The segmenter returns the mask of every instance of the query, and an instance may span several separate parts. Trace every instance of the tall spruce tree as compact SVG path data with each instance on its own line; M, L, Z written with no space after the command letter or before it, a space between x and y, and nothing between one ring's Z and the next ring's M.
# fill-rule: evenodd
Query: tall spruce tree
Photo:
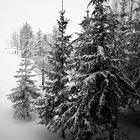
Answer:
M36 107L35 109L38 113L41 120L40 123L44 125L50 130L52 130L54 126L54 120L59 114L55 111L56 107L58 107L62 101L63 103L65 98L60 93L60 91L67 87L68 79L67 75L68 75L66 68L68 60L69 56L70 58L71 46L69 41L71 36L69 35L65 35L66 28L67 28L68 21L69 20L64 17L65 12L62 7L62 9L60 12L60 18L61 19L57 20L58 26L58 36L55 36L53 39L53 45L51 42L51 50L49 53L48 60L52 67L51 70L46 71L46 76L47 74L45 86L44 88L45 90L45 96L39 99L35 102Z
M33 68L31 62L25 58L24 58L20 64L20 67L18 71L17 70L18 75L16 75L13 77L20 79L17 81L18 85L17 87L12 89L12 93L7 95L7 97L13 104L14 112L15 110L14 116L21 119L31 119L31 113L30 115L31 109L31 99L34 99L38 97L39 95L38 89L37 88L34 83L36 81L32 80L31 81L31 77L35 76L32 73Z
M76 74L74 79L76 84L74 85L70 85L67 87L63 87L63 90L58 91L60 96L61 94L61 98L56 97L55 99L61 103L52 107L49 106L55 101L51 99L46 103L49 110L45 110L48 117L48 121L47 124L50 129L52 131L62 133L64 137L66 133L74 140L90 140L94 136L105 131L108 131L110 140L115 140L114 128L117 128L118 116L118 107L128 105L132 105L139 97L134 88L132 83L125 77L119 69L113 65L110 54L113 48L110 44L113 44L114 34L114 28L116 24L116 19L112 16L112 12L110 8L106 4L107 0L91 0L89 4L94 7L92 14L88 23L86 19L82 23L83 31L76 40L77 47L75 49L75 56L73 62L70 66L76 68ZM58 115L54 119L54 115L48 113L48 111L52 112ZM50 120L51 117L51 123L48 124ZM59 82L59 88L61 85ZM50 111L50 108L53 109Z

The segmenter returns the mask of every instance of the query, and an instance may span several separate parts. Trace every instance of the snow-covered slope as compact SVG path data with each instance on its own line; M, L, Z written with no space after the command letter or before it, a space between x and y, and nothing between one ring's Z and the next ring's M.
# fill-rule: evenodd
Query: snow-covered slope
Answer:
M16 87L16 81L17 79L13 77L18 69L18 64L20 63L20 59L17 55L4 52L0 52L0 140L59 140L58 136L55 135L48 132L46 128L44 126L37 124L38 121L36 117L31 121L23 121L17 120L13 118L13 111L11 102L8 99L7 101L6 95L10 93L10 89L11 89L14 87Z
M12 53L13 54L4 52L6 51L1 52L0 50L0 140L62 140L57 136L48 132L46 128L44 126L37 124L38 121L36 116L32 121L23 121L17 120L13 118L13 111L11 102L8 99L7 101L6 95L10 93L10 89L16 87L16 81L17 79L13 77L18 69L18 65L20 62L20 57ZM132 139L133 140L140 140L140 130L137 126L132 123L133 122L125 119L130 117L127 116L122 120L119 122L119 126L123 128L124 130L129 131L129 134Z

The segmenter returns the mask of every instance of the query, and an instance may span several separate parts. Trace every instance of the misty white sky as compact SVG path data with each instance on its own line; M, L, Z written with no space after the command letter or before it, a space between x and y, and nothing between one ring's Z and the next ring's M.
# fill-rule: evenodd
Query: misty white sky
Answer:
M53 26L56 25L56 21L59 17L59 12L61 8L61 0L0 0L0 48L7 47L8 47L7 43L11 36L14 31L18 31L23 25L26 21L31 25L34 32L36 32L39 28L44 32L46 33L51 32ZM66 13L65 16L69 19L70 19L67 31L70 35L71 34L80 30L80 26L78 25L82 20L86 13L85 14L87 3L88 5L89 0L64 0L64 9L66 9Z

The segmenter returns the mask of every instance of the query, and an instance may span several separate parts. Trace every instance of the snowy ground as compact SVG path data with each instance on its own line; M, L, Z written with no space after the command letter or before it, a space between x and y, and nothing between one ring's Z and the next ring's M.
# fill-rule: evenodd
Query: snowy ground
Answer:
M6 95L10 93L10 89L11 89L16 86L16 78L13 77L18 69L18 65L20 61L20 59L17 55L9 53L7 53L3 51L4 52L0 52L0 140L59 140L58 136L55 135L48 132L44 126L37 124L38 121L36 117L31 121L30 122L20 121L13 118L13 111L11 102L7 100Z
M16 86L16 78L13 77L18 69L18 65L20 61L20 59L17 55L9 53L10 52L6 53L5 51L0 51L0 140L59 140L61 139L57 136L48 132L44 126L37 124L38 121L36 117L31 121L23 121L17 120L13 118L13 111L11 102L7 100L6 95L10 93L10 89L11 89ZM119 122L119 126L127 131L131 138L131 140L140 140L140 128L136 126L129 115L130 114L125 114Z

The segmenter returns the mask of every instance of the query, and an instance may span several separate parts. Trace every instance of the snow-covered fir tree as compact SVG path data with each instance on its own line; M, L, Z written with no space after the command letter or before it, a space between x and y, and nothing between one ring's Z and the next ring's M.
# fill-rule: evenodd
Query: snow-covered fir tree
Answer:
M45 79L44 80L45 71L44 73L45 65L45 60L47 56L48 51L47 47L48 45L47 40L47 36L45 34L44 35L40 29L39 30L36 34L35 45L33 52L34 54L35 67L38 69L41 76L41 84L44 88L44 81Z
M138 90L138 93L140 93L140 64L139 66L140 58L140 32L131 32L131 34L129 36L130 47L129 48L129 55L127 63L125 64L125 68L124 66L126 76L135 84L136 90Z
M18 85L17 87L12 89L11 91L12 93L7 95L7 98L13 103L13 107L15 112L14 111L14 116L18 118L25 119L30 119L31 117L31 113L30 115L31 109L31 100L34 99L35 99L40 95L38 89L34 83L35 83L35 80L30 79L36 75L34 75L32 74L33 68L31 62L25 58L25 60L24 58L20 64L20 67L18 71L17 72L18 75L15 75L14 77L19 79L17 81Z
M20 42L21 56L24 57L25 57L26 54L26 58L28 53L28 57L31 56L31 48L33 41L33 32L31 26L26 22L20 30Z
M64 100L65 98L60 93L60 91L67 87L67 84L69 80L67 76L68 74L66 68L67 68L68 58L70 57L70 53L72 48L69 39L70 41L71 36L65 34L66 29L67 27L68 21L69 20L64 17L65 11L62 9L60 12L60 18L61 19L57 20L58 26L58 35L54 37L50 45L51 50L49 52L48 60L51 65L51 70L45 70L46 74L46 80L44 88L45 92L45 96L41 98L34 102L35 106L36 106L35 110L38 112L41 124L46 125L46 127L50 130L52 130L52 127L54 127L54 120L57 116L58 114L55 110Z
M126 0L121 0L119 4L120 6L120 13L119 11L117 15L116 13L117 23L117 28L114 28L114 35L113 46L114 48L112 49L112 53L111 55L113 59L114 57L115 62L119 68L119 69L124 70L124 67L127 62L128 58L129 52L128 52L130 44L129 41L129 36L131 32L131 22L127 19L129 19L128 8L128 1Z
M72 85L72 84L67 87L61 86L61 82L58 80L54 81L57 83L49 83L54 86L53 91L50 85L48 88L48 91L50 91L50 94L54 93L54 96L48 96L51 98L45 102L44 110L46 108L46 112L43 110L40 110L40 117L45 119L42 119L42 123L46 125L51 131L61 133L63 137L68 135L74 140L89 140L97 134L101 134L105 131L108 131L110 140L115 140L115 135L113 130L117 128L118 116L118 107L127 105L131 106L140 96L137 94L133 85L122 73L118 68L113 65L112 60L110 55L113 48L110 44L113 44L114 34L114 28L116 23L116 19L112 16L112 12L110 8L106 4L107 0L91 0L89 4L94 7L90 19L87 17L88 23L84 18L84 22L82 22L83 31L75 41L77 45L75 49L75 56L72 63L70 67L76 68L76 74L74 79L76 84ZM52 75L52 78L55 74L55 71ZM55 91L60 94L55 94L54 90ZM60 98L56 95L61 95ZM58 63L53 63L56 65Z
M127 12L128 7L127 9L129 3L128 2L127 0L121 0L120 7L121 5L120 17L120 21L117 30L116 34L119 35L115 38L117 38L116 42L117 47L119 50L117 54L118 54L118 58L120 62L121 65L118 66L123 70L125 75L135 84L136 89L140 88L139 87L138 84L139 86L139 47L140 41L139 36L140 38L140 32L135 31L135 26L139 20L134 18L129 18L129 12ZM134 11L138 8L136 8L132 10Z
M19 33L17 32L13 32L10 40L8 44L9 46L15 50L15 53L19 54L19 53L20 47L19 49L20 45L20 40Z
M55 25L55 27L54 25L51 33L47 35L48 41L50 47L53 46L54 42L57 40L59 33L57 25Z

